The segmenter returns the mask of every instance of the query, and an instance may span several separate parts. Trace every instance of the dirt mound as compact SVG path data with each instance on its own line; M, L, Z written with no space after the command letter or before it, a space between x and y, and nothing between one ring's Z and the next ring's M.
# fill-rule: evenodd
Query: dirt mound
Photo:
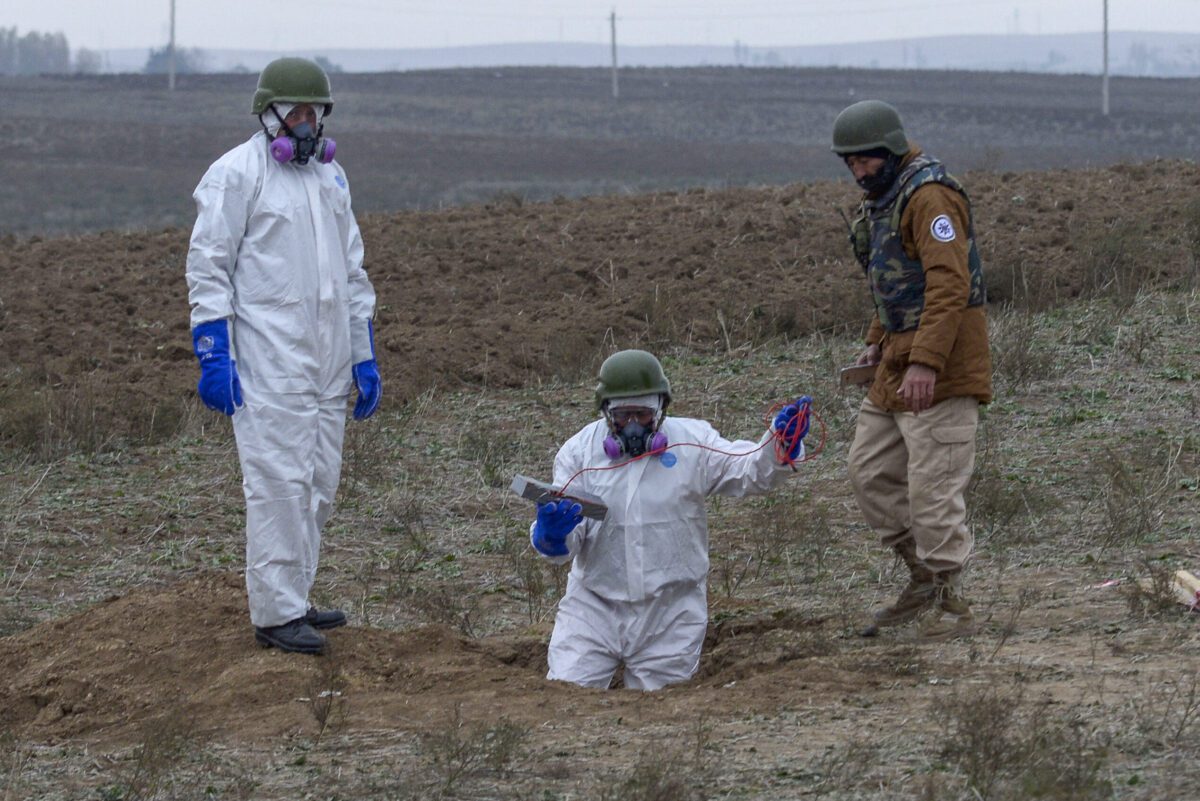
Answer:
M352 712L355 729L425 730L444 723L447 711L457 706L466 720L508 719L537 725L569 713L580 718L611 710L612 702L630 703L640 695L611 696L544 680L547 631L469 639L444 626L429 626L399 633L351 626L329 632L332 652L321 659L260 648L251 636L240 573L204 573L165 587L139 590L5 639L0 671L8 679L0 688L0 727L40 741L84 737L115 743L137 739L157 723L185 724L190 730L249 740L317 728L315 699L334 698L334 711ZM734 708L772 704L788 687L746 682L790 664L788 682L860 685L858 670L814 658L811 669L795 662L837 652L828 622L791 612L721 615L711 628L701 671L693 682L679 688L661 713L668 717L680 708L703 709L724 687L724 703ZM728 689L739 682L747 691L730 696Z
M605 197L537 204L507 203L431 212L368 216L362 221L370 274L379 295L377 339L387 405L401 403L431 386L516 386L537 376L588 374L613 347L680 345L727 348L777 335L864 324L870 312L860 270L850 257L838 208L850 208L857 194L847 182L750 190L669 192L629 198ZM188 231L168 230L147 234L110 233L47 240L6 238L0 250L4 295L0 302L0 392L18 396L38 392L85 397L98 420L114 412L140 435L170 431L183 399L194 396L194 380L184 272ZM1093 265L1127 252L1150 270L1177 272L1186 265L1191 201L1200 185L1200 166L1166 161L1096 170L966 175L975 204L977 229L993 300L1032 290L1051 298L1081 289L1081 264Z
M252 639L245 609L245 594L240 573L205 574L165 588L137 591L7 639L0 667L9 681L0 691L0 724L46 738L100 733L118 738L132 727L163 716L182 716L204 731L238 721L239 734L278 733L312 724L308 699L326 692L365 695L384 693L400 698L454 688L465 697L540 680L541 671L526 663L544 647L531 638L525 643L501 640L484 647L441 627L428 627L400 634L349 627L331 633L332 654L329 659L305 658L261 648Z

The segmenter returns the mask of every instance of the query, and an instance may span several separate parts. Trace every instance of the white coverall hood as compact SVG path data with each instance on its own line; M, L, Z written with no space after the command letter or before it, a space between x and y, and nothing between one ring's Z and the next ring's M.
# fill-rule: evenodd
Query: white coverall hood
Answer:
M295 108L297 104L282 102L272 104L279 114L272 112L270 106L261 114L260 118L270 137L277 136L281 127L281 121ZM317 118L318 126L323 122L324 104L312 104Z
M607 404L608 409L612 410L624 408L646 408L651 409L657 412L661 407L661 396L657 394L650 394L646 395L611 399Z

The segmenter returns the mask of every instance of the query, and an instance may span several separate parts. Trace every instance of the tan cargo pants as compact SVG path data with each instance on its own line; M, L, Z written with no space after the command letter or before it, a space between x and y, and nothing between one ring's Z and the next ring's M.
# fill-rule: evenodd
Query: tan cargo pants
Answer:
M866 399L860 408L854 441L849 452L849 475L859 505L868 524L876 531L885 547L891 547L912 536L919 559L934 573L963 568L975 542L966 524L965 493L974 467L976 430L978 422L978 400L972 397L958 397L945 400L919 414L887 411Z

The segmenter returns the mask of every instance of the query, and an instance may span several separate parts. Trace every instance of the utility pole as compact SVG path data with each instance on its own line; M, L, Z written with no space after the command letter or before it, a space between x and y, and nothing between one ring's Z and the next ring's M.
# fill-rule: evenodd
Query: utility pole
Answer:
M1109 49L1108 0L1103 0L1103 64L1102 87L1102 113L1106 118L1109 114Z
M175 88L176 66L175 25L175 16L176 0L170 0L170 29L168 55L168 90L173 92Z
M612 81L612 95L614 100L619 98L618 70L617 53L616 24L615 7L610 14L611 41Z

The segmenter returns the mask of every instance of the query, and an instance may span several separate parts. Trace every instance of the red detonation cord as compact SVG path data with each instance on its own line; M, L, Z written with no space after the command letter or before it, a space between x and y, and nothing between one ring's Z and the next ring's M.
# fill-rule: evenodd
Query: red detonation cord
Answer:
M694 447L733 457L746 457L758 452L769 444L774 444L776 457L781 464L790 465L795 471L795 464L806 462L814 459L822 452L826 441L827 429L822 417L811 407L811 402L802 406L796 417L798 421L791 437L786 437L783 433L773 428L774 416L792 401L774 403L766 412L766 420L771 431L772 437L757 447L749 451L738 453L729 452L698 443L688 442L674 443L662 448L644 453L613 465L598 467L587 467L576 472L555 494L564 496L568 487L581 475L588 472L613 470L621 468L648 457L659 456L671 449L678 447ZM793 460L787 457L800 438L798 434L805 429L807 420L811 416L820 424L820 435L816 448L800 459Z

